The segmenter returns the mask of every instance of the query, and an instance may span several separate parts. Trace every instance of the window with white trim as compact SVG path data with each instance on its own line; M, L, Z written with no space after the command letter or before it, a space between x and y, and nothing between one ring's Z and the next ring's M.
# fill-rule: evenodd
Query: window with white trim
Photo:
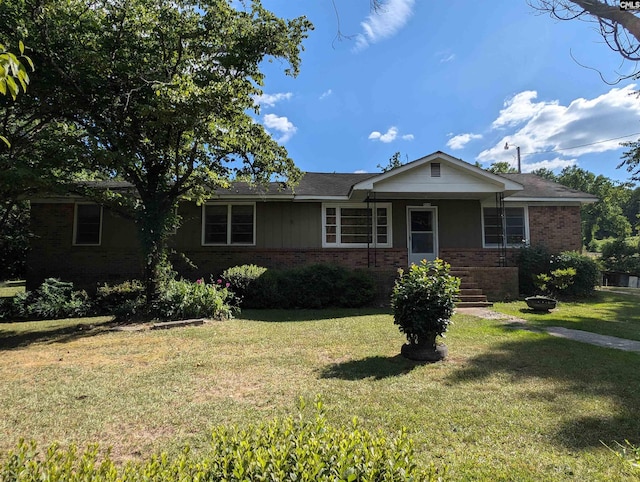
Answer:
M101 244L102 218L102 214L103 210L101 205L88 203L77 203L75 206L73 235L73 245L98 246Z
M225 204L218 203L203 205L202 236L202 245L255 245L255 203L235 203Z
M323 204L323 247L367 247L367 245L374 247L392 247L391 218L391 203L371 203L368 208L365 204L345 204L341 205L331 204Z
M485 247L495 247L500 246L503 235L505 240L505 245L513 247L525 245L528 238L528 228L527 209L524 207L505 207L504 212L504 219L501 226L499 209L495 207L483 207L483 241Z

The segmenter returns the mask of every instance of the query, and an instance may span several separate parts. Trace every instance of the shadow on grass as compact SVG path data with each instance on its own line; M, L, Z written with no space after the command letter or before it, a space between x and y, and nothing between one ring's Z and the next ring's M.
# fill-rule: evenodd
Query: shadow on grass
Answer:
M46 320L42 321L38 321L18 322L13 324L18 325L22 324L31 327L23 330L13 329L4 329L0 323L0 350L8 350L26 347L35 343L66 343L74 340L98 335L110 331L116 326L120 326L124 323L113 321L99 321L95 323L85 322L52 327L52 325L59 325L60 320ZM8 323L3 326L10 325Z
M333 364L326 367L320 373L320 378L335 378L353 381L371 378L378 380L405 375L418 366L423 364L419 362L413 362L399 355L392 357L375 356L362 359Z
M364 307L362 308L332 308L312 310L313 309L243 309L236 317L240 319L255 321L274 322L290 322L313 321L343 318L349 318L361 316L380 315L391 314L390 308L378 308Z
M557 410L559 422L555 436L556 444L573 449L582 449L592 447L612 446L614 441L622 442L627 440L636 446L640 443L640 372L637 368L640 363L640 358L638 354L597 347L559 338L543 336L499 344L490 351L469 360L465 368L456 371L449 378L450 384L460 384L481 381L495 374L506 374L514 384L527 379L542 379L554 384L547 390L542 389L530 394L530 399L539 399L559 404L551 409ZM606 415L581 416L572 419L567 415L572 412L556 400L564 392L579 395L579 399L590 402L595 398L608 400L612 405L611 413ZM563 388L558 392L558 381Z

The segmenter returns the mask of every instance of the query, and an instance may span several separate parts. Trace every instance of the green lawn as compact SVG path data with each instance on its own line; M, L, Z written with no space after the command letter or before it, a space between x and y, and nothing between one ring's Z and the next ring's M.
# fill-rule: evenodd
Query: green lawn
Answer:
M447 466L450 480L627 480L640 477L640 473L605 446L614 447L616 441L640 444L640 355L595 347L503 325L498 321L458 315L447 337L450 359L436 364L416 364L397 356L403 340L390 315L381 311L336 310L332 311L245 311L240 319L172 330L129 332L111 331L109 318L0 324L0 452L13 448L20 437L33 438L43 446L52 442L111 445L116 460L137 459L158 450L176 451L188 442L196 451L206 444L212 425L256 423L279 415L294 414L300 395L310 400L321 394L331 423L346 424L356 415L364 428L394 432L405 425L416 445L418 462Z
M610 289L597 291L591 299L579 302L561 302L556 309L548 313L536 313L529 309L524 301L504 303L495 303L494 310L525 319L529 325L542 328L550 326L558 326L625 338L635 340L640 340L640 296L634 292L626 294L614 292L620 290L626 292L624 288Z

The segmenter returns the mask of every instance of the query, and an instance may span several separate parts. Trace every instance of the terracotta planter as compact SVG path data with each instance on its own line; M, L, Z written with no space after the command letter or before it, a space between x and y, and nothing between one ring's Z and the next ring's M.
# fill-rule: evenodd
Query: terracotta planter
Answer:
M557 300L548 297L542 296L535 296L526 298L525 299L528 306L535 311L547 312L552 309L556 308L557 304Z

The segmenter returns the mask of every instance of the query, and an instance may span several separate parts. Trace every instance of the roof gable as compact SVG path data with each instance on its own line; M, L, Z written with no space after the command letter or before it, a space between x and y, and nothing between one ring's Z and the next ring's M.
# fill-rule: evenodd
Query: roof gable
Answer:
M441 193L446 194L464 193L466 195L473 193L491 193L502 192L507 195L522 190L523 186L517 182L491 173L442 152L438 151L415 161L362 181L353 186L353 191L387 192L413 194ZM432 172L432 167L434 163L440 164L439 168Z

